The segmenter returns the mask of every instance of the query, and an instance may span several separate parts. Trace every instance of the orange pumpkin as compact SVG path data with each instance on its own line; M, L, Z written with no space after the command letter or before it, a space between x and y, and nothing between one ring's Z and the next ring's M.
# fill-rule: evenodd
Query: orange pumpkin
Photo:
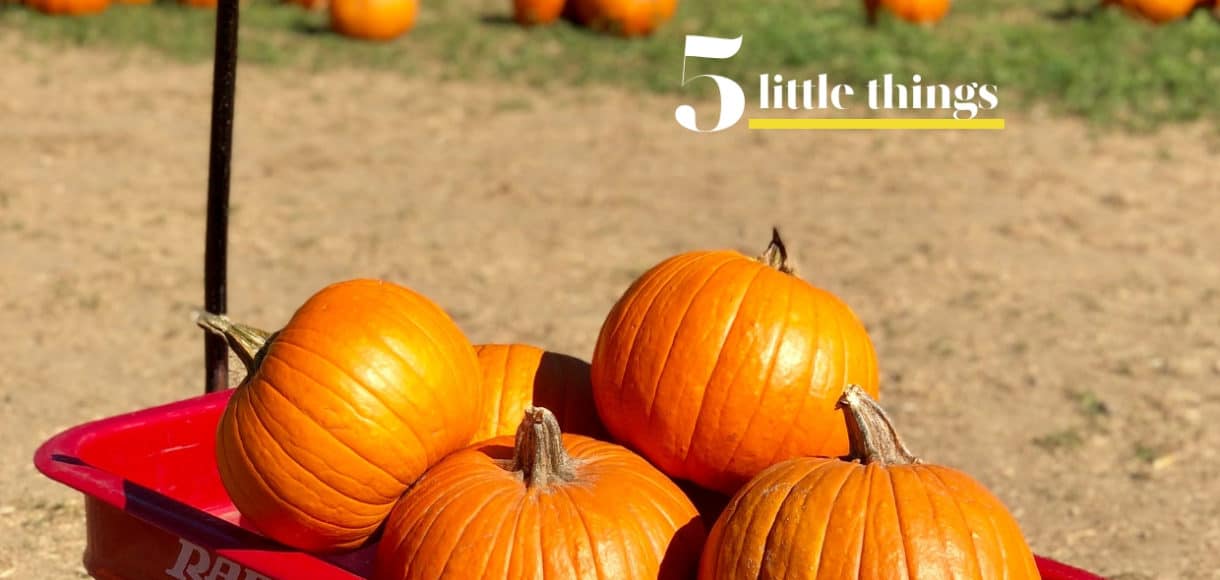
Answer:
M515 436L494 439L455 453L428 471L403 497L389 517L374 560L374 580L479 580L562 578L576 580L617 578L686 580L694 575L706 533L698 512L677 486L642 458L620 446L578 435L561 434L555 417L545 408L528 408Z
M1198 0L1115 0L1111 3L1118 4L1128 12L1145 19L1153 23L1160 24L1182 19L1192 12Z
M32 8L46 14L70 16L80 16L100 13L108 8L111 0L27 0L27 4Z
M842 397L851 417L853 453L860 461L819 458L797 458L772 466L753 479L735 495L711 531L700 565L698 580L853 578L882 578L1039 579L1035 561L1018 525L1003 504L971 477L951 468L921 463L905 448L881 408L860 388L852 385Z
M554 409L561 429L565 432L601 437L605 434L593 402L588 363L575 357L547 351L527 344L484 344L475 347L482 372L486 397L486 408L482 415L482 424L471 441L475 442L515 433L521 417L527 407L538 406Z
M846 424L835 403L847 384L858 383L878 395L878 369L873 345L862 323L844 301L798 277L789 264L782 240L775 234L765 255L757 259L729 250L687 252L663 261L636 280L612 309L602 327L592 359L592 378L595 402L605 427L614 438L637 450L672 477L688 480L729 495L761 470L780 460L807 455L841 455L848 451Z
M365 40L386 41L393 39L409 31L414 25L418 10L418 0L329 0L329 18L332 29L338 33L346 36Z
M549 24L559 19L565 7L565 0L513 0L513 16L515 21L523 26L542 25Z
M576 22L591 29L629 37L649 35L671 19L677 7L677 0L571 0L574 4L570 15Z
M880 0L880 5L899 18L905 21L918 24L933 24L943 19L950 7L950 0Z
M200 325L223 334L249 368L249 374L233 394L218 425L216 457L224 486L243 518L271 538L298 549L318 552L358 547L378 528L404 490L436 461L467 444L480 423L484 392L473 347L446 313L428 299L404 287L377 280L353 280L328 286L307 300L282 330L270 336L218 316L201 314Z

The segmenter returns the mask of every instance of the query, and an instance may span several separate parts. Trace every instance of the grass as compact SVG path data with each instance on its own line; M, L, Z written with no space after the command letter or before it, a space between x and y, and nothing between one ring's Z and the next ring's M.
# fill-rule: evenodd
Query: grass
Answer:
M825 71L833 81L859 86L887 72L903 80L918 72L929 83L985 82L999 86L1000 112L1037 106L1095 121L1138 129L1197 119L1220 120L1220 22L1204 9L1172 25L1152 26L1113 9L1080 11L1093 0L978 0L956 3L946 20L931 29L885 19L875 31L865 28L858 0L684 0L674 20L651 38L628 40L599 36L566 24L526 31L507 20L509 0L426 0L414 32L389 44L369 44L340 38L327 32L324 16L267 0L249 0L242 10L241 55L244 62L317 70L332 67L363 67L464 79L496 78L546 86L596 83L667 93L712 97L716 88L705 80L681 87L683 35L745 36L742 51L730 61L691 61L687 75L707 72L729 76L744 85L748 107L756 107L758 74L775 72L789 78L812 78ZM150 6L114 6L101 15L83 18L52 18L12 5L0 7L0 35L18 30L24 40L85 46L146 47L188 62L211 59L214 12L163 3Z

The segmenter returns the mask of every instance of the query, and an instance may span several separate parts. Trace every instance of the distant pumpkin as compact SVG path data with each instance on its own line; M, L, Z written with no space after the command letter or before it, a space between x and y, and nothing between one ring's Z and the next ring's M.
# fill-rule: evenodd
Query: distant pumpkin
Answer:
M900 19L914 24L933 24L943 19L950 7L950 0L879 0L879 5L893 14ZM871 8L874 12L870 14L870 22L875 21L875 8ZM872 0L875 6L878 0Z
M524 26L544 25L549 24L559 19L565 7L565 0L513 0L513 17L516 22Z
M417 0L329 0L329 18L332 29L342 35L363 40L380 41L392 40L411 30L415 23L419 5Z
M1197 4L1197 0L1116 0L1110 3L1118 4L1130 13L1143 18L1153 23L1160 24L1171 22L1184 18L1192 11Z
M99 13L108 8L111 0L28 0L27 5L36 10L50 15L81 16Z
M677 0L570 0L573 5L568 15L580 24L593 30L629 37L648 36L671 19L677 8Z

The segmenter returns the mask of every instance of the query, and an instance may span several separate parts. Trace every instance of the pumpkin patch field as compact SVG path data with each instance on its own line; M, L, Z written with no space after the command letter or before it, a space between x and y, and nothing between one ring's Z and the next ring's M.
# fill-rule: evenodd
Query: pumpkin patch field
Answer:
M151 578L259 578L236 564L253 552L280 562L323 561L379 579L588 578L735 580L749 578L1034 578L1042 556L1115 580L1220 579L1220 100L1220 23L1205 4L1080 2L775 2L751 11L726 0L451 0L243 1L229 217L228 305L224 315L201 312L214 3L59 1L0 6L0 536L0 580L86 578L100 551L122 555ZM999 86L1001 131L731 131L699 135L674 123L678 104L714 111L713 83L681 84L681 74L728 74L752 91L760 70L856 82L886 72L952 82L984 79ZM210 552L172 535L167 559L116 534L86 534L84 520L118 514L39 473L31 459L40 444L76 425L157 406L181 432L141 414L110 452L38 458L77 468L141 465L116 492L130 510L147 509L158 492L208 505L229 543ZM746 33L741 57L682 71L683 35ZM202 405L159 407L203 393L203 336L226 339L230 390Z

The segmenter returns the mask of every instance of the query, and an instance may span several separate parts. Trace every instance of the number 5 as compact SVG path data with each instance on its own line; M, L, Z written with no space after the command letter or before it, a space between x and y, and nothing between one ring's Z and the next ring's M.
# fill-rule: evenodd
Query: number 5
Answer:
M739 36L731 39L705 36L686 35L682 77L682 85L699 78L709 78L717 84L721 99L721 106L719 118L715 128L708 130L700 130L696 123L696 112L691 105L680 105L675 111L675 118L682 127L695 132L718 132L729 128L738 122L743 115L745 106L745 99L743 89L736 82L723 76L707 74L686 78L686 63L688 58L728 59L737 54L741 48L743 37Z

